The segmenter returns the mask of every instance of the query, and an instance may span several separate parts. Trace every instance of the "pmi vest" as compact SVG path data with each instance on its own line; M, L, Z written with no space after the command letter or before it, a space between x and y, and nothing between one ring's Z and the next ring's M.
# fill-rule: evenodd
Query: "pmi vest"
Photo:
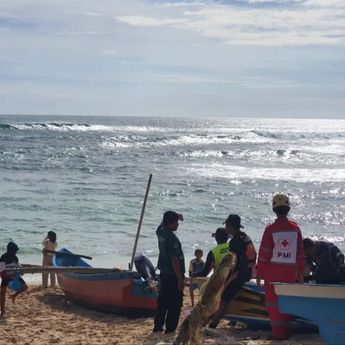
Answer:
M217 246L211 250L213 254L215 262L215 268L219 265L224 256L229 252L229 243L225 242L227 243L222 243Z

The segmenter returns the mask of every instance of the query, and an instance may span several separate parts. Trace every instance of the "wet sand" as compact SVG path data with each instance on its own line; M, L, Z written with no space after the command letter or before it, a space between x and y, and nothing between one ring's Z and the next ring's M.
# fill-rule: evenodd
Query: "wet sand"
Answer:
M58 288L53 288L44 289L38 286L30 285L28 291L18 297L14 306L8 295L6 302L6 315L0 318L0 344L16 344L25 345L48 344L85 345L90 344L130 344L156 345L172 344L175 336L160 334L152 334L153 318L128 319L124 317L94 311L66 301L63 292ZM217 329L205 329L203 344L221 345L225 344L258 345L278 344L285 345L289 344L324 345L324 343L317 334L295 335L288 341L268 341L269 332L263 331L238 330L230 327L224 319ZM191 307L188 290L186 290L184 306L181 321Z

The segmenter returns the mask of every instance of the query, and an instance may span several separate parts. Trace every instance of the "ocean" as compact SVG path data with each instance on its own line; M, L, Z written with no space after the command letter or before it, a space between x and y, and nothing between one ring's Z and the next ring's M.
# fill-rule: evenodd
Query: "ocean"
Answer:
M42 264L41 242L50 229L57 233L59 247L65 247L77 253L92 256L91 264L96 267L114 267L127 268L131 257L149 174L153 175L139 240L137 253L145 253L156 265L158 252L155 231L166 210L175 210L185 216L177 232L184 249L187 267L196 247L204 250L204 258L215 243L211 235L230 213L238 213L242 218L242 223L258 249L265 226L275 219L271 207L273 193L282 192L289 194L292 203L290 218L299 223L304 236L329 240L345 251L345 120L248 119L240 118L217 119L79 116L0 116L0 249L3 253L10 238L20 246L19 258L22 263Z

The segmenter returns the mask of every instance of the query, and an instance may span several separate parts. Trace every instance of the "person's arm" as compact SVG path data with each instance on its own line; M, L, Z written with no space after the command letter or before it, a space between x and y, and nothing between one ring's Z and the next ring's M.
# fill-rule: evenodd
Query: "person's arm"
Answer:
M181 270L180 263L177 256L171 256L171 261L173 270L178 280L178 289L181 291L183 291L184 285L184 277Z
M48 237L47 237L43 240L42 244L43 248L42 247L42 252L45 256L47 253L46 249L47 250L48 248L47 247Z
M261 280L265 278L264 275L266 268L267 262L271 259L272 255L273 245L273 241L271 233L267 227L266 226L261 242L258 255L257 272L257 284L259 285L261 281Z
M193 260L190 261L189 270L189 277L191 277L193 272Z
M207 256L206 262L202 271L198 272L192 274L192 277L206 277L214 267L215 259L214 261L214 256L212 252L213 251L210 251Z
M297 251L296 255L297 269L297 278L298 282L303 282L304 260L304 256L303 241L300 229L298 229L297 242Z

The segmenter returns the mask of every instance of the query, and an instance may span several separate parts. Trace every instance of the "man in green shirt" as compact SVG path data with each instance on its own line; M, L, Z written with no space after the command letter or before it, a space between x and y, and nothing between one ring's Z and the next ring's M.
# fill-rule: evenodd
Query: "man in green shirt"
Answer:
M183 301L184 276L185 272L185 262L181 244L178 238L174 233L177 229L179 225L179 220L183 221L183 216L173 211L167 211L164 214L162 223L158 227L156 231L158 239L159 253L158 264L157 266L160 271L160 288L157 307L155 316L153 332L162 332L164 323L165 323L165 333L174 333L177 327Z

